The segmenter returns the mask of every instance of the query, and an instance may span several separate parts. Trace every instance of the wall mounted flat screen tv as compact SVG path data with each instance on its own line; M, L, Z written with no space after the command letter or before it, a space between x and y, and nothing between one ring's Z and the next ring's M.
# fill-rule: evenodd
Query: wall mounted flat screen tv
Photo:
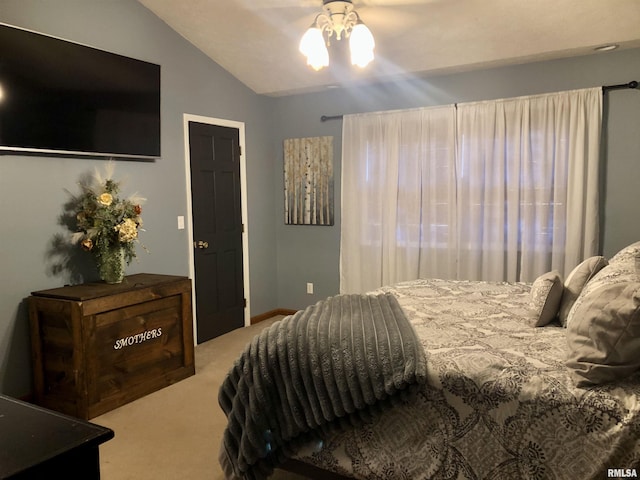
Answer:
M8 153L99 156L151 159L160 157L160 66L155 64L119 55L65 40L0 23L0 153Z

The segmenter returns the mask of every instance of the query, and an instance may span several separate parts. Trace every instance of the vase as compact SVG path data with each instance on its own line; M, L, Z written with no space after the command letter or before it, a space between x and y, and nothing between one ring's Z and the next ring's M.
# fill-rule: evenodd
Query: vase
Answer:
M125 275L125 261L124 248L117 246L108 249L105 253L100 256L98 263L98 268L100 279L104 281L108 284L116 284L121 283Z

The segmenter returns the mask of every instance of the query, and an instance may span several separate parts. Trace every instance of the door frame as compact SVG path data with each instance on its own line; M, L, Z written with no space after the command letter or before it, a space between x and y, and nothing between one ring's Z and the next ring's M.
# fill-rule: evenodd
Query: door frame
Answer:
M246 301L246 306L244 310L244 327L250 325L249 250L249 237L247 207L246 157L245 138L245 126L244 122L208 117L184 113L183 118L185 149L185 174L186 184L187 218L186 222L188 241L189 275L192 280L192 301L194 344L197 344L197 317L195 285L196 280L195 271L195 262L193 244L193 227L191 179L191 165L189 139L189 122L194 122L237 129L239 133L239 145L241 149L240 164L241 210L241 220L244 227L242 235L243 265L243 279L244 297Z

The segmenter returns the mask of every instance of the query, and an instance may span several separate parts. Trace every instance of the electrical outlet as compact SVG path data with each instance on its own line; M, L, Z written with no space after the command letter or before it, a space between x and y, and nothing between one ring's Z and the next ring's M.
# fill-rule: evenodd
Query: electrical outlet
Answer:
M313 294L314 290L314 286L313 283L307 283L307 294Z

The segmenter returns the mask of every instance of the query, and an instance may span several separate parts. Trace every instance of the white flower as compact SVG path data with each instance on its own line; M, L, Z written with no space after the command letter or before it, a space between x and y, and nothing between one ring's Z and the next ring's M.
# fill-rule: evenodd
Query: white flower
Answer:
M109 206L113 203L113 198L111 194L105 192L100 195L97 199L98 203L104 206Z
M136 239L138 234L137 226L136 222L129 218L120 223L113 228L118 232L119 241L125 243L130 242Z

